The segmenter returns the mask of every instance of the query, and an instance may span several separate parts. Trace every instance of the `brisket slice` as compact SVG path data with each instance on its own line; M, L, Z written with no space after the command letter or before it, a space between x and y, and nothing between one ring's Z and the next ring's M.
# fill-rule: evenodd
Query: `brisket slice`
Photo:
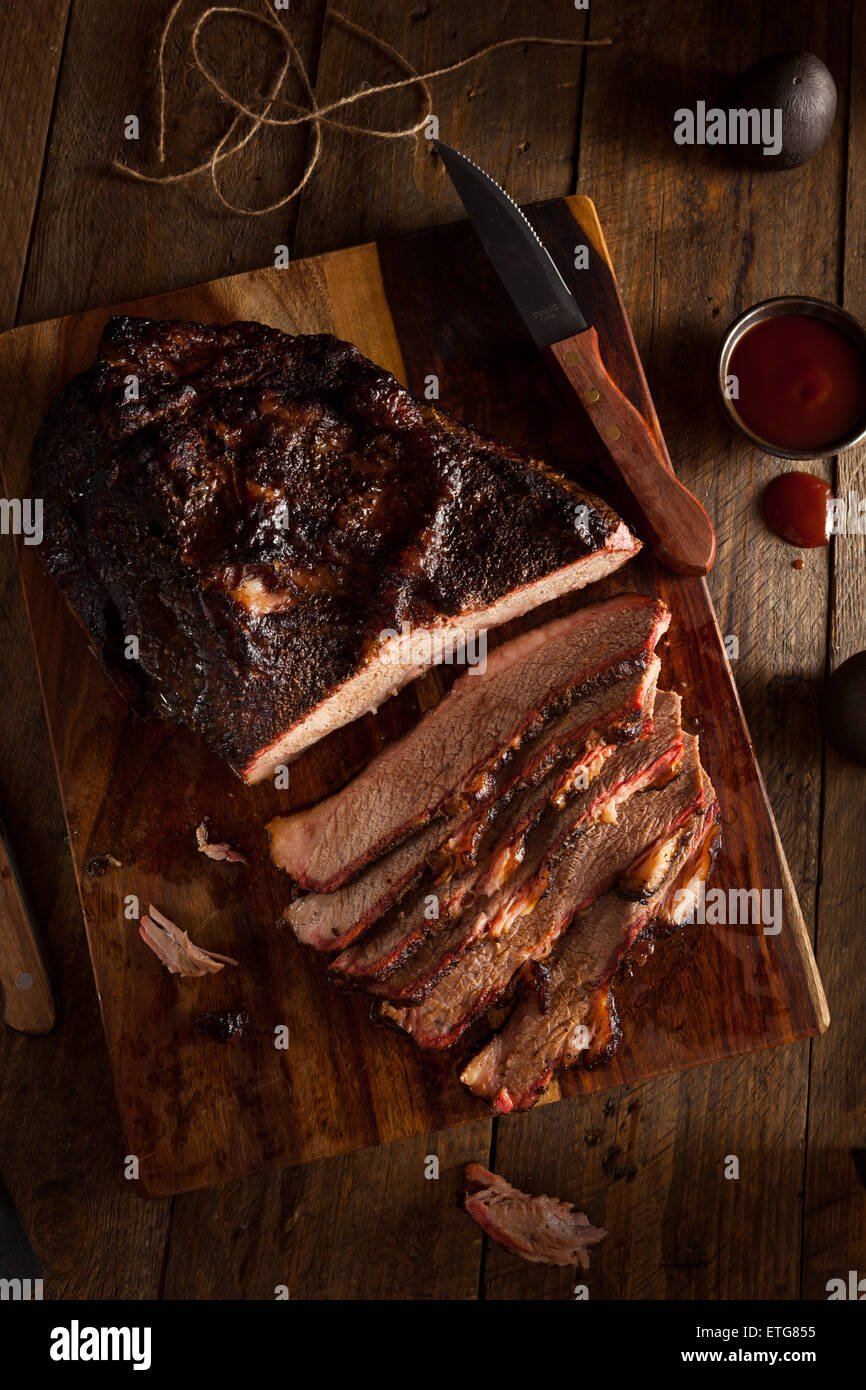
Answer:
M595 1041L594 1033L607 1027L605 1016L611 979L628 949L660 910L665 909L679 891L693 891L696 868L704 876L711 862L705 851L709 838L716 835L717 806L711 784L705 783L705 806L694 814L684 830L672 837L675 843L666 876L644 902L625 899L614 891L601 899L566 934L557 959L548 969L543 998L534 990L525 991L503 1028L462 1071L461 1080L475 1095L489 1100L497 1113L529 1109L545 1091L555 1072L575 1064Z
M501 1177L473 1162L464 1166L464 1209L488 1236L507 1250L530 1262L564 1266L580 1264L584 1268L589 1267L588 1248L606 1237L606 1230L592 1227L584 1213L575 1211L572 1204L543 1195L533 1197L518 1190Z
M320 892L334 891L374 859L438 815L478 800L501 757L512 757L524 738L539 734L544 722L580 699L646 667L671 615L657 599L628 593L584 609L523 634L492 651L483 670L462 673L446 696L401 739L385 747L346 788L311 808L270 822L272 860L304 887Z
M531 913L554 886L558 856L569 852L568 846L589 836L580 857L586 894L604 892L611 879L609 841L624 842L627 832L620 826L603 835L605 825L626 816L630 796L671 779L685 757L678 696L660 694L653 735L619 750L606 760L596 781L565 801L562 806L552 806L529 835L520 864L504 882L472 904L458 921L430 939L419 952L385 980L367 986L370 992L402 1005L420 1004L458 965L472 946L489 937L497 961L507 957L506 945L519 930L519 919ZM604 853L596 848L603 841Z
M120 317L107 321L94 364L56 396L37 435L31 459L32 484L45 506L44 560L110 671L136 690L150 711L193 727L251 783L261 780L313 742L376 706L479 628L491 628L614 571L640 546L611 508L540 463L526 460L416 400L387 372L330 335L290 336L255 322L219 326ZM123 637L132 631L140 637L137 662L124 661ZM127 399L131 377L137 384L137 398Z
M430 893L436 893L438 919L453 915L477 879L486 872L486 861L478 862L481 846L504 821L511 823L522 815L523 801L496 798L470 817L462 817L454 834L441 844L448 823L435 820L333 894L311 894L292 904L284 916L294 927L298 939L322 949L348 948L331 968L339 976L348 962L350 975L357 975L360 959L372 959L378 965L373 974L380 973L383 945L396 934L402 939L401 923L410 932L419 917L426 922L426 915L418 912L417 903L424 904ZM569 765L575 777L580 769L597 767L612 745L572 753ZM360 942L353 956L351 943L384 914L382 925L369 935L373 940ZM401 905L401 898L422 879L423 887L406 908ZM400 951L405 955L409 938ZM396 912L387 913L393 903Z
M548 892L534 911L512 918L500 933L483 936L455 970L441 980L421 1004L408 1007L380 1006L380 1016L409 1033L420 1047L443 1048L453 1045L468 1027L507 993L518 971L530 960L544 960L574 917L610 890L639 855L656 845L660 847L702 807L703 792L694 738L684 734L686 749L682 770L666 787L637 794L626 803L615 825L590 825L554 867Z
M474 863L491 824L499 821L525 786L536 785L560 759L594 766L614 744L604 744L604 737L619 740L636 736L652 709L651 692L658 664L654 658L647 668L575 704L571 710L546 724L537 739L522 746L510 761L505 760L492 773L477 805L431 822L335 892L324 894L310 893L291 904L284 914L299 940L320 950L346 948L372 923L381 918L421 880L450 881ZM339 972L359 976L363 955L363 942L352 956L336 963ZM393 913L380 931L367 935L378 940L394 928ZM368 973L377 974L382 958L373 948L370 958L378 965ZM446 895L440 892L440 914L445 912L442 900Z
M546 777L533 795L516 796L508 803L494 803L499 814L489 820L481 847L468 864L462 859L458 870L429 882L405 904L392 911L363 940L343 951L330 966L330 973L336 984L360 982L366 987L389 976L435 934L444 930L445 924L456 917L464 905L486 890L483 886L495 877L497 882L515 869L521 860L530 816L539 816L545 807L547 794L563 779L573 779L581 771L589 778L596 775L605 757L615 749L613 744L597 750L583 751L564 762L566 767ZM435 904L435 914L429 909Z

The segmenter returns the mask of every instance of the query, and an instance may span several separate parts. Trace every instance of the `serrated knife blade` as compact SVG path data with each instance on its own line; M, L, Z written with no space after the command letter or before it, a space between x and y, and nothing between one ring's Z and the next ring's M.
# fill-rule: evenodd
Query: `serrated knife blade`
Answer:
M477 233L498 274L539 348L543 348L572 335L585 331L588 325L577 303L550 255L521 210L504 190L487 173L461 153L437 139L435 145Z

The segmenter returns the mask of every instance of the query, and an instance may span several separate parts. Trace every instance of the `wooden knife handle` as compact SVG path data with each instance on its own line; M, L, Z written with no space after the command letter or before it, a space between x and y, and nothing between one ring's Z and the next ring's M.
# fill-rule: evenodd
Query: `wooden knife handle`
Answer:
M52 992L38 942L29 905L11 855L4 827L0 821L0 982L2 988L5 1023L24 1033L48 1033L54 1025L55 1013Z
M705 575L713 565L716 551L716 538L711 521L702 505L671 472L643 416L638 412L609 375L600 356L596 331L593 327L544 349L544 354L561 386L575 397L592 428L604 462L611 465L618 481L634 499L647 540L655 554L671 569L683 575Z

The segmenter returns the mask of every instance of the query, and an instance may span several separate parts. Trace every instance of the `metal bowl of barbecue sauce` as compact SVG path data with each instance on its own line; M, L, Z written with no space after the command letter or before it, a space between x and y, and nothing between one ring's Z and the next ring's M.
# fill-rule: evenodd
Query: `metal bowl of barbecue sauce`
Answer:
M827 457L866 439L866 329L850 314L829 302L802 296L782 296L758 303L736 319L726 333L717 358L717 380L722 406L731 423L760 449L787 459L813 459Z

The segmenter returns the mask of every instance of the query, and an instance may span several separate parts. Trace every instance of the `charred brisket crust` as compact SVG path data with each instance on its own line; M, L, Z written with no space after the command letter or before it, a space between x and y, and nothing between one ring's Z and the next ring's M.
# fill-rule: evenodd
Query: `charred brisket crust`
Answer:
M538 463L526 461L413 399L391 375L331 335L291 337L254 322L221 327L120 317L108 321L95 363L55 397L36 439L31 460L32 484L45 506L44 560L109 668L139 682L151 710L194 726L236 765L243 765L362 668L380 631L481 607L602 547L620 522L614 512ZM250 580L289 596L287 605L264 616L249 611L231 592ZM123 657L123 640L132 633L140 640L139 668ZM134 378L139 398L125 400Z

